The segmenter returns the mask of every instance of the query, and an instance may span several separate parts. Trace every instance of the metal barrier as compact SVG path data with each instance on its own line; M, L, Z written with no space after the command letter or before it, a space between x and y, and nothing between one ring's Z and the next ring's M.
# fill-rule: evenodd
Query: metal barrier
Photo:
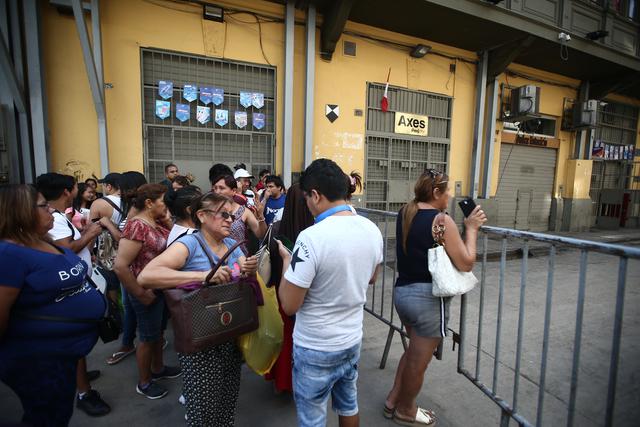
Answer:
M468 294L460 298L460 315L459 334L454 332L454 343L460 343L457 364L458 372L471 381L501 409L500 426L508 426L510 418L522 426L543 425L547 379L554 280L558 250L579 250L579 262L575 326L573 333L569 395L567 405L567 427L576 424L576 405L583 333L588 256L590 252L618 257L617 280L607 389L603 425L613 426L621 348L622 328L628 265L629 259L640 260L640 249L623 246L587 241L553 235L486 226L481 228L481 254L479 294L477 305L470 305ZM384 273L370 293L365 310L389 326L389 332L380 366L382 370L385 366L393 336L398 331L406 348L405 333L393 307L393 280L396 274L395 265L395 223L396 213L365 209L357 209L360 214L367 217L379 226L384 236ZM543 331L539 372L537 376L523 374L522 358L525 333L525 316L530 254L532 242L537 256L548 257L547 265ZM514 252L521 257L519 287L508 291L519 291L519 302L517 316L517 331L515 335L515 368L508 367L513 374L513 393L511 403L499 394L500 376L500 368L506 366L500 355L505 352L501 338L504 334L505 284L508 256L513 256ZM500 243L497 285L498 294L496 312L488 311L486 307L486 289L494 283L488 281L488 266L496 267L488 258L490 235L493 244ZM528 420L520 410L518 398L522 378L526 380L528 385L537 387L537 406L535 410L535 423ZM489 314L496 315L493 354L483 348L483 336L489 335L484 329ZM481 379L483 356L492 360L491 386L486 385ZM470 309L478 309L477 336L473 340L467 328ZM470 347L475 350L475 366L467 368L465 356ZM508 251L508 244L518 246L517 251Z

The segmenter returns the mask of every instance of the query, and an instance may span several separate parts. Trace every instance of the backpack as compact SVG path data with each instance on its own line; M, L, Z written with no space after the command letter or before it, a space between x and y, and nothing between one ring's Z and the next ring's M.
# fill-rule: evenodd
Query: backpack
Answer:
M118 242L113 237L109 231L105 229L98 236L96 243L96 251L95 251L97 263L106 270L112 271L118 248ZM101 199L110 204L113 208L119 212L124 219L125 216L123 211L108 198Z

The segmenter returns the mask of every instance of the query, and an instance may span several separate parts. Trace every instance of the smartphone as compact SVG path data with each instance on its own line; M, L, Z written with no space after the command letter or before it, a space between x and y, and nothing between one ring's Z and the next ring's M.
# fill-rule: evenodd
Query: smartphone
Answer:
M282 235L279 235L274 238L277 240L278 240L291 252L293 251L294 243L291 242L286 236Z
M247 198L243 195L238 194L234 194L233 196L233 200L240 205L244 205L243 206L247 204Z
M472 198L466 198L458 203L465 217L468 217L475 208L476 204Z

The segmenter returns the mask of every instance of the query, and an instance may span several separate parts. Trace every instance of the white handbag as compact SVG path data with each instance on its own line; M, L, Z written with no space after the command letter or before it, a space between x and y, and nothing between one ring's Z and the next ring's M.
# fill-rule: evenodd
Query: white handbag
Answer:
M428 250L428 268L432 278L432 294L437 297L449 297L464 294L472 290L478 281L473 272L461 272L454 266L445 250L444 234L445 230L444 221L444 213L439 213L434 219L432 229L433 238L436 246Z
M267 284L270 282L271 274L271 266L270 251L269 246L271 241L272 229L272 225L270 225L264 237L256 254L258 258L258 269L257 271L260 276L265 284Z

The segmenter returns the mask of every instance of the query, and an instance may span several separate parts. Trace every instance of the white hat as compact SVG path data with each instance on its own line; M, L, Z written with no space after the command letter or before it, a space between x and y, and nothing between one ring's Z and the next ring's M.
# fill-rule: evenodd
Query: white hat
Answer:
M240 178L254 178L254 176L250 174L247 170L241 168L237 170L236 170L234 174L234 177L236 180Z

